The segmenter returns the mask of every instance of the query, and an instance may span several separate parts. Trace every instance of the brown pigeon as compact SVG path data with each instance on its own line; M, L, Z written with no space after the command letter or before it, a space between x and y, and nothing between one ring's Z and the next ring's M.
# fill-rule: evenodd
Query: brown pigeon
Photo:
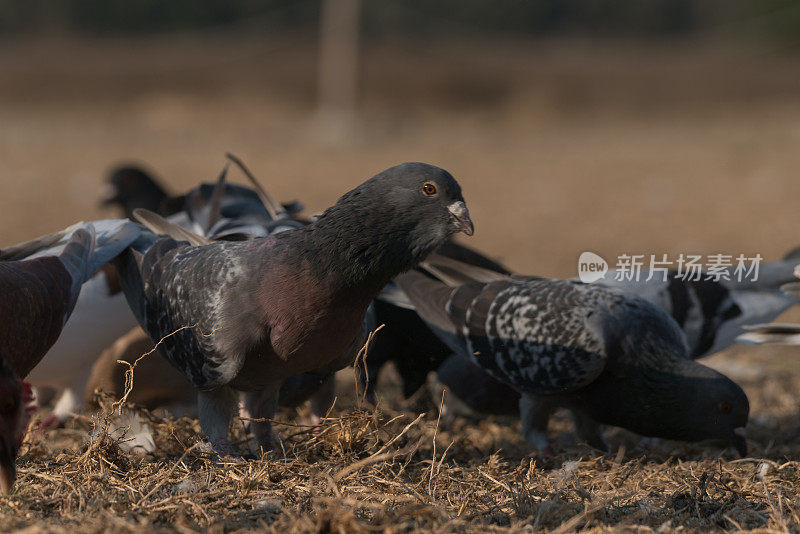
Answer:
M104 220L86 224L79 223L65 230L25 243L0 250L0 372L0 472L0 485L5 492L10 491L15 477L14 459L27 426L28 406L32 400L29 386L19 380L27 376L58 338L74 307L83 284L100 269L141 235L142 228L126 220Z
M252 424L256 444L265 450L274 447L269 419L273 416L282 382L290 376L305 372L329 373L351 363L364 338L364 316L373 298L391 278L413 267L459 230L471 235L474 230L458 183L447 171L422 163L406 163L387 169L346 194L308 226L249 241L209 243L180 231L175 234L189 242L164 237L146 250L129 249L116 263L128 301L141 326L154 341L162 340L159 350L199 390L198 404L201 426L220 454L234 453L226 435L239 391L244 392L245 406L252 417L265 420Z

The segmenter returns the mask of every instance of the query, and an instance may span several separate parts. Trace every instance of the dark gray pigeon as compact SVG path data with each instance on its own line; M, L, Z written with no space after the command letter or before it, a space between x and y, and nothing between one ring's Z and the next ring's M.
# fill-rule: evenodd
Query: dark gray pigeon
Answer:
M792 278L793 270L798 261L794 250L781 261L761 264L757 280L737 281L732 269L725 270L719 279L710 279L709 273L701 272L699 280L681 279L674 270L668 271L666 281L659 274L648 280L649 272L643 269L639 280L616 280L615 271L609 271L604 278L594 283L643 298L667 311L684 331L692 358L702 358L725 349L748 330L748 325L763 325L797 303L800 293L781 291ZM413 308L401 292L388 290L381 293L375 303L379 315L378 322L387 324L371 347L367 364L370 390L374 389L379 367L388 361L394 361L404 382L404 391L407 396L424 383L424 378L448 357L449 353L440 342L431 341L432 334L421 330ZM485 387L465 388L464 383L477 383L482 370L454 364L438 371L439 379L455 393L458 389L470 395L460 399L475 411L494 414L497 408L494 400L503 390L506 395L517 395L511 389L487 376L489 383ZM475 251L454 244L439 250L438 254L503 274L510 273L506 268ZM753 330L741 340L757 340L757 333Z
M549 447L545 429L551 410L558 406L569 408L577 416L576 425L580 438L597 448L606 448L597 423L620 426L648 436L691 441L714 439L733 444L742 454L746 454L744 432L749 410L748 399L740 387L723 375L690 359L682 331L666 313L643 299L599 286L545 278L506 276L441 257L432 257L425 267L439 278L412 271L395 279L427 324L454 352L469 359L487 373L521 394L520 407L525 438L541 451Z
M187 220L200 225L207 230L203 223L204 212L210 202L215 190L216 184L204 183L182 195L170 196L164 186L147 171L136 165L123 165L115 168L108 175L101 201L101 206L116 206L123 210L126 217L133 220L133 212L137 209L147 209L165 217L183 213ZM221 216L226 219L250 222L251 218L264 218L277 219L279 215L293 216L304 209L303 205L296 201L278 205L276 210L268 203L262 203L258 192L245 186L226 183L220 205ZM242 168L240 161L232 155L228 157ZM215 229L210 232L219 238L221 229ZM248 171L243 168L244 173L250 176Z
M155 342L161 339L160 352L197 386L201 426L221 454L233 452L226 436L236 400L235 391L243 391L247 410L255 418L272 418L279 388L286 378L304 372L329 373L351 363L364 338L364 317L371 300L392 277L413 267L458 230L471 235L473 227L457 181L444 170L423 163L406 163L386 170L346 194L309 226L250 241L209 243L189 237L189 243L163 237L143 253L132 249L117 262L126 296L140 324ZM269 421L252 423L256 441L266 450L274 445Z
M114 173L111 181L118 191L117 200L133 218L135 209L143 208L164 213L169 206L182 206L181 211L169 214L168 221L211 240L247 240L301 227L305 224L292 216L303 209L301 203L280 204L271 197L241 160L229 154L228 158L237 165L253 184L253 188L227 183L228 165L224 168L215 184L206 183L192 189L180 197L180 202L161 203L162 199L169 198L156 181L139 169L123 168ZM291 377L284 382L280 394L280 405L293 407L310 398L312 406L312 420L316 421L328 411L334 399L333 374L310 373ZM187 392L175 387L175 378L158 383L159 375L148 387L148 391L155 391L159 384L172 390L163 390L162 397L184 399ZM75 403L64 407L65 416L75 412L79 406ZM121 391L124 384L113 382L120 390L103 383L106 389ZM122 373L113 373L113 380L124 380ZM137 356L154 348L151 346L131 356ZM56 405L55 412L66 403L60 400ZM91 357L99 351L87 351L87 356ZM123 302L124 309L130 314L129 306ZM187 388L191 389L190 383L186 382ZM152 194L157 189L161 194Z

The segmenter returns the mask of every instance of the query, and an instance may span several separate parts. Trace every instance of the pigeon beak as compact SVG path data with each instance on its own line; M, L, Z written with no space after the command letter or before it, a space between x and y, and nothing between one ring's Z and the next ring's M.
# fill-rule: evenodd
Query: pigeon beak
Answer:
M0 488L3 494L9 495L13 489L14 482L16 477L15 456L16 450L3 440L0 443Z
M733 430L733 437L731 441L733 445L744 459L747 455L748 450L746 442L746 431L744 427L738 427Z
M471 236L474 232L474 226L469 216L468 209L463 201L458 201L449 205L448 209L453 219L453 221L460 231L464 232L466 235Z

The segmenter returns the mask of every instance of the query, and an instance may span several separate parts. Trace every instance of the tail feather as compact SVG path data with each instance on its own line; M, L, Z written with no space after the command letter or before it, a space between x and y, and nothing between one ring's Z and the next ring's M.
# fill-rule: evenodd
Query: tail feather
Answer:
M778 323L764 323L766 324L750 325L744 327L747 332L741 335L736 338L738 342L746 344L769 344L800 345L800 324Z
M757 277L745 276L741 281L736 278L734 268L729 268L728 273L730 277L730 281L725 284L732 284L734 289L742 290L747 289L752 289L764 291L773 291L778 289L785 284L796 281L797 275L797 259L793 259L784 261L763 263L758 266Z
M32 240L19 244L0 249L0 261L16 261L38 257L43 251L47 251L56 244L63 240L75 230L85 224L80 222L63 230L36 238Z
M390 281L381 291L376 298L376 299L401 308L411 310L415 309L413 304L402 290L394 283Z
M787 283L780 286L781 292L788 297L796 299L800 299L800 282L790 282L792 283Z
M489 283L495 281L510 280L510 275L466 263L437 254L433 254L421 265L427 270L446 283L452 286L459 285L470 282L478 282Z
M70 292L70 300L69 311L73 309L79 295L83 283L91 277L94 272L89 270L91 259L96 247L96 237L95 230L90 224L84 228L80 228L74 232L58 257L61 262L70 274L72 281ZM70 317L69 313L64 316L64 323Z
M250 181L268 212L271 218L275 220L288 217L287 209L284 206L273 199L262 186L242 160L230 153L226 153L226 157L235 164L236 164L243 173Z
M142 228L134 223L124 219L108 219L89 223L95 234L95 243L88 261L84 270L84 281L88 280L104 266L137 240L142 234Z
M169 236L178 241L187 241L194 246L202 246L212 243L209 239L200 235L185 229L148 210L142 209L135 209L134 215L138 221L150 230L157 234Z
M70 296L70 310L74 305L80 293L82 285L92 277L104 266L125 250L141 233L140 227L126 220L106 220L89 223L74 231L58 253L58 258L70 274L72 281ZM62 247L50 248L49 253L55 253L57 248Z
M145 318L145 308L146 298L144 288L144 283L141 276L141 266L143 258L143 254L132 247L126 250L115 259L113 263L119 274L120 284L129 306L137 321L140 325L144 324Z

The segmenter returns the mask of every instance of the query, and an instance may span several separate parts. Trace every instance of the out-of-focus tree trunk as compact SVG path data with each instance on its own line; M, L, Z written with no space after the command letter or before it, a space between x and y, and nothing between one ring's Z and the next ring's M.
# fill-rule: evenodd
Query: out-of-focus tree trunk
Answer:
M322 0L318 69L318 114L320 131L324 138L334 141L341 141L353 134L357 119L358 71L359 55L358 51L360 0Z

